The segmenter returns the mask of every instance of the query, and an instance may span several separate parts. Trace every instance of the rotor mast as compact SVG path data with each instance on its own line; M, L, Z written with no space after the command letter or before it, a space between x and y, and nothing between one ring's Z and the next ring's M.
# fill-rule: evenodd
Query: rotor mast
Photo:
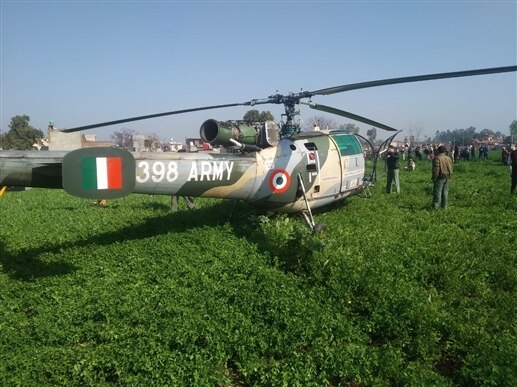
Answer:
M281 137L287 137L291 136L300 132L301 130L300 124L295 119L296 116L300 114L299 109L296 109L296 105L299 103L299 99L292 95L287 96L283 98L283 102L285 110L285 123L282 124L281 129Z
M296 107L300 102L300 99L306 96L302 93L296 93L298 94L291 93L287 95L277 93L264 99L255 99L248 102L245 104L252 106L263 104L284 104L285 113L281 115L285 118L285 122L283 119L280 126L280 137L282 138L289 137L300 132L301 128L299 122L294 118L301 113Z

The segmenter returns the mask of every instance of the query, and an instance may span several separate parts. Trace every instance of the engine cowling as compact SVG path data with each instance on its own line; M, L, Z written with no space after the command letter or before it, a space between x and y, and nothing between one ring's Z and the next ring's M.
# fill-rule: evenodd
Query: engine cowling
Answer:
M212 145L219 145L225 147L234 146L235 144L229 140L234 140L241 144L258 146L259 138L258 132L256 127L244 124L238 124L231 122L222 122L212 119L208 119L200 126L200 136L202 140L211 144Z

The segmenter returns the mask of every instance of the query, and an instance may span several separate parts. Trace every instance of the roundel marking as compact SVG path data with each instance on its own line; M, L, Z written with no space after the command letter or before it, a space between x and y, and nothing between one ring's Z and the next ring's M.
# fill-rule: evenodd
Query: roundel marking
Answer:
M277 169L273 170L269 179L269 185L271 189L274 193L284 193L289 188L291 180L289 173L283 169Z

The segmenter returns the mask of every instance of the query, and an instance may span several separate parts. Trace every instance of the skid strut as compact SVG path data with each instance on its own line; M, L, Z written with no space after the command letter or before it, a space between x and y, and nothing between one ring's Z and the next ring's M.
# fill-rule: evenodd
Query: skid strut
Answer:
M187 207L187 209L191 209L195 208L195 204L193 198L189 196L181 196L185 201L185 203ZM171 199L171 211L175 213L178 209L178 196L172 194Z
M323 224L319 224L315 223L305 190L305 185L304 187L303 179L300 173L298 173L298 180L301 191L305 202L306 208L301 213L310 228L314 232L319 232L323 231L325 227Z

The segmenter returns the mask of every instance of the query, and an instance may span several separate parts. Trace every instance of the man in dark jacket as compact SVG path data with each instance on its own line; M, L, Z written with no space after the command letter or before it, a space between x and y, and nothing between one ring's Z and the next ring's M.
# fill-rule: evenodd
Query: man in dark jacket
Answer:
M400 193L399 174L399 155L393 146L390 146L387 152L388 155L386 160L387 168L387 179L386 192L391 194L391 189L393 184L395 185L396 193L398 194Z
M513 146L512 145L510 154L511 172L512 170L511 179L511 193L513 194L517 193L517 150L515 146Z
M433 161L432 174L432 179L434 183L433 196L433 209L438 209L441 203L441 208L447 209L448 203L449 179L451 178L453 171L453 161L445 154L446 150L445 146L438 146L437 154Z

